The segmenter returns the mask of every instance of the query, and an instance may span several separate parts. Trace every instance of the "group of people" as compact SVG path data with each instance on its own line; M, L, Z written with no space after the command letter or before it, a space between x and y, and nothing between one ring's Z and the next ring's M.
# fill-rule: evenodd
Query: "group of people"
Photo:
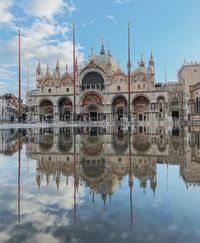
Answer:
M17 117L18 122L21 123L22 121L23 124L27 123L27 114L25 113L21 113L23 114L19 115L16 117L13 115L11 115L10 120L12 124L16 119Z

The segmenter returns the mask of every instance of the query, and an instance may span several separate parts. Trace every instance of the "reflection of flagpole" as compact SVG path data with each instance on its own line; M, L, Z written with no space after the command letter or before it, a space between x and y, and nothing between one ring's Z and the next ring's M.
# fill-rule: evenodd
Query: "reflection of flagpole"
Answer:
M28 155L27 157L27 185L28 183Z
M18 142L19 149L18 152L18 222L20 225L20 185L21 169L21 137L19 133Z
M132 172L132 168L131 153L131 125L129 128L129 180L130 196L130 205L131 221L130 228L132 228L133 222L133 212L132 197L133 183Z
M168 191L168 161L167 163L167 193Z
M76 221L76 133L74 128L74 227L75 229Z

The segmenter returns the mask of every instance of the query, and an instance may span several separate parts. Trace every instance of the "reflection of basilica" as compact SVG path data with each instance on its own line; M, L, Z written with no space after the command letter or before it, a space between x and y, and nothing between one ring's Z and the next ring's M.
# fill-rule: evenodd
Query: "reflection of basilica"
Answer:
M149 185L155 194L157 184L156 175L157 164L161 164L180 165L180 172L186 184L198 184L200 177L198 171L199 164L198 145L200 143L192 140L197 139L195 134L185 135L188 133L178 129L168 130L161 127L139 127L134 129L130 135L128 131L113 127L105 129L103 128L84 128L73 130L70 128L65 128L52 130L50 129L35 129L32 133L27 144L27 156L37 161L37 182L40 187L44 180L48 184L50 180L54 179L58 189L62 176L66 177L66 184L69 177L75 175L79 183L84 183L91 188L94 193L100 193L104 199L107 195L111 196L114 192L116 185L120 185L124 176L130 176L139 180L141 188L145 189Z
M162 127L135 127L131 134L129 132L116 127L100 128L56 128L58 129L43 128L25 131L27 130L9 130L1 131L0 135L1 143L0 153L7 155L12 155L17 152L22 143L26 143L26 149L27 157L37 161L36 170L36 180L39 187L44 184L50 184L53 179L58 189L61 182L61 177L65 177L68 184L68 177L76 177L77 186L81 183L89 187L93 193L101 194L104 201L107 196L111 197L115 190L116 185L120 185L122 180L125 176L138 180L142 189L146 189L149 185L154 194L155 193L157 184L157 164L180 165L180 173L187 187L194 185L200 185L200 132L190 132L178 129L169 129Z

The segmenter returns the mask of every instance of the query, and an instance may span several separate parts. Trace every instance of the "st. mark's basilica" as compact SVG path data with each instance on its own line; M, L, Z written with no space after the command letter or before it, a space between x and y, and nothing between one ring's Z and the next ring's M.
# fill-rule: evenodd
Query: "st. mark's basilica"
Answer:
M27 99L29 119L30 122L65 121L73 121L74 101L75 101L77 119L83 122L98 121L114 122L128 118L128 113L129 109L133 121L138 122L142 122L151 121L156 122L165 121L170 122L176 119L183 119L187 114L187 98L183 98L183 86L181 82L160 84L156 83L155 78L155 62L152 52L149 56L149 62L146 66L143 57L138 61L138 67L130 73L130 109L128 98L128 78L127 73L123 72L119 64L114 60L110 51L106 51L103 44L98 55L95 55L92 49L88 60L82 65L75 64L77 73L76 78L76 99L74 99L73 74L69 72L67 64L65 72L61 73L61 68L58 60L54 72L50 73L48 64L45 72L42 68L41 62L36 69L37 89L27 92Z

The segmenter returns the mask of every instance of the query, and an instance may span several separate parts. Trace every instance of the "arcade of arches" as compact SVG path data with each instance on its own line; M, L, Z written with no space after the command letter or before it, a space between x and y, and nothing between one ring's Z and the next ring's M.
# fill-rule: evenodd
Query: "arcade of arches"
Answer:
M80 102L80 112L77 113L77 120L85 122L96 121L105 121L103 120L112 121L120 121L128 118L128 103L126 98L122 95L116 96L111 103L111 107L108 109L108 105L104 105L103 97L97 92L93 91L88 91L83 97ZM138 121L141 122L150 121L154 119L160 120L164 120L166 111L165 100L163 97L158 97L157 102L152 104L147 97L143 96L138 96L134 98L131 104L131 113L134 121ZM45 100L41 101L39 105L40 115L40 122L50 122L54 120L63 121L73 121L73 103L69 97L63 97L57 101L57 104L55 105L49 100Z

